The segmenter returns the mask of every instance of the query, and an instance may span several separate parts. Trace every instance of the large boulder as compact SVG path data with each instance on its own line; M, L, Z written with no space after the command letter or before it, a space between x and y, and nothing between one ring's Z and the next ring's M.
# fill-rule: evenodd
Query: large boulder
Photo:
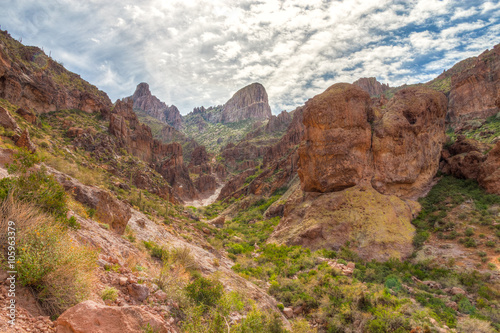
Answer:
M19 148L24 148L33 153L36 151L36 147L32 142L27 128L21 134L15 141L16 146L21 147Z
M0 125L7 129L11 130L17 133L18 133L22 132L15 120L7 110L2 107L0 107Z
M340 83L332 86L306 103L303 113L303 123L305 127L305 134L299 150L300 162L300 167L298 171L303 190L307 192L331 192L345 189L367 180L371 172L371 129L369 121L370 103L370 96L360 88L350 84Z
M438 170L442 147L445 140L445 120L447 101L444 94L427 88L417 87L400 90L388 103L385 112L380 120L374 122L373 127L372 147L374 171L372 182L372 186L381 193L393 194L403 197L417 197L423 193Z
M129 206L116 198L109 192L96 187L84 185L77 180L62 173L52 168L48 167L47 169L64 188L67 191L77 200L90 208L95 209L96 213L96 218L102 223L108 224L116 233L123 234L130 218L132 214Z
M90 332L95 333L142 333L148 325L154 332L163 333L170 332L170 327L161 316L149 312L144 308L133 306L118 307L102 305L93 301L85 301L65 311L56 321L56 333L86 333Z

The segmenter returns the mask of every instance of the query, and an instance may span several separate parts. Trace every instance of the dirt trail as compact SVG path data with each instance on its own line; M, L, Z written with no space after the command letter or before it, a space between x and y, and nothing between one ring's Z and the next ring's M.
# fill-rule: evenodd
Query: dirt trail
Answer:
M197 208L210 205L216 201L221 191L225 184L221 183L216 189L214 193L208 197L207 198L185 202L185 206L192 206Z

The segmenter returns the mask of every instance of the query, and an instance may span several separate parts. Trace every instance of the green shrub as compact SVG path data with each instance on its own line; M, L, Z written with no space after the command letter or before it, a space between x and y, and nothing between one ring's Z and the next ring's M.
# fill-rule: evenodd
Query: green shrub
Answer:
M116 288L112 287L107 287L102 291L101 296L102 300L104 301L109 300L112 302L116 301L116 300L118 296L118 291Z
M210 280L203 277L199 277L191 283L185 288L188 296L198 304L203 305L207 307L214 306L217 302L223 295L223 287L221 283L217 281Z

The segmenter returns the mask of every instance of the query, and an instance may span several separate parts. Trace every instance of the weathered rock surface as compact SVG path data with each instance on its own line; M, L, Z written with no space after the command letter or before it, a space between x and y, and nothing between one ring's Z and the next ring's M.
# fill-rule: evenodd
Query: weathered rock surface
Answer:
M500 195L500 140L495 146L488 154L486 160L482 163L480 171L478 177L478 182L488 193L492 193Z
M21 134L15 141L16 146L26 149L32 153L36 152L36 147L32 142L27 128Z
M131 211L129 206L117 199L107 191L91 186L84 185L77 180L62 173L52 168L48 167L48 172L52 174L61 185L78 201L91 208L96 209L96 218L102 223L108 224L111 228L113 230L119 234L123 234L127 224L131 216Z
M39 113L43 113L63 109L79 109L89 113L96 112L107 113L111 107L111 102L106 94L84 80L78 75L68 71L60 64L50 58L40 48L25 46L13 39L6 31L0 31L0 97L8 100L12 103L29 110L34 109Z
M0 107L0 125L7 129L14 131L16 133L21 133L21 130L15 120L7 110L2 107Z
M379 96L383 94L384 92L390 88L388 84L383 84L378 81L375 77L371 77L367 78L361 78L354 82L352 83L355 85L359 87L365 91L371 96Z
M222 122L227 123L236 122L249 119L258 119L262 120L270 118L272 114L268 101L267 93L264 87L259 83L254 83L241 89L234 94L230 100L226 102L223 109L221 119Z
M287 130L288 127L292 121L292 117L289 112L283 111L277 116L272 115L269 119L269 121L266 126L265 129L266 132L269 133L279 132Z
M16 110L17 115L18 114L29 123L34 124L36 123L37 119L36 115L31 111L27 110L23 108L20 108Z
M420 209L418 203L411 201L404 201L395 196L381 194L369 186L365 187L355 186L342 191L320 194L310 194L304 196L302 191L298 188L288 200L285 209L285 215L271 236L269 241L280 244L297 245L305 246L314 250L323 248L338 250L349 241L351 250L355 250L364 260L386 260L392 257L401 259L409 256L412 252L412 242L415 229L410 222Z
M465 120L475 118L485 118L495 114L500 111L499 105L497 104L500 97L500 44L495 46L492 50L487 50L477 57L467 59L457 64L451 69L454 73L451 77L451 89L449 95L448 120L455 123Z
M85 333L89 332L96 333L122 333L126 332L135 333L133 332L141 333L148 324L155 332L162 333L170 332L169 326L164 319L157 315L150 313L144 308L136 306L131 306L119 307L102 305L93 301L85 301L67 310L60 316L56 322L57 333Z
M207 153L206 150L205 146L197 146L193 151L191 155L190 167L191 166L199 166L207 163L210 161Z
M340 83L332 86L306 103L303 113L303 121L305 128L304 140L299 148L300 166L298 171L303 190L307 192L328 192L341 190L355 185L369 179L371 171L371 129L369 121L370 101L369 95L360 88L349 84Z
M176 106L168 106L163 102L160 101L156 96L152 95L148 84L143 82L138 85L135 92L131 97L134 109L138 109L159 120L168 124L178 130L182 125L182 117Z
M403 197L417 197L423 193L438 170L442 146L445 140L445 119L447 103L446 98L442 93L426 88L416 87L401 90L389 101L381 120L374 122L373 127L372 146L374 173L372 180L372 186L381 193L393 194Z
M195 187L197 188L200 193L205 194L209 193L209 194L213 193L216 189L218 184L216 179L213 175L201 174L195 181Z

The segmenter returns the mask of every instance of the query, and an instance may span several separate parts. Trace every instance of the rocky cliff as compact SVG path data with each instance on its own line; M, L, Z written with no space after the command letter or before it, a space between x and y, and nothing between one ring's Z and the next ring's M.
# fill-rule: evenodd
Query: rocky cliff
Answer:
M354 82L352 83L355 85L359 87L365 91L371 96L379 96L381 95L390 88L388 84L383 84L378 81L375 77L370 77L368 78L361 78Z
M284 217L271 237L272 242L303 245L314 249L323 248L338 249L348 241L362 258L384 260L391 257L404 258L410 254L414 229L410 222L419 210L419 204L409 198L425 194L438 168L442 145L444 141L444 123L446 111L446 98L442 93L426 88L409 88L399 91L384 108L376 111L372 109L370 96L358 86L340 83L332 86L306 103L303 113L304 137L299 149L299 174L302 191L296 188L284 208Z
M500 97L500 45L496 45L492 50L487 50L477 57L467 59L454 66L458 68L452 68L453 74L449 77L450 83L448 120L455 123L464 120L476 118L484 118L498 113L500 109L498 105Z
M166 179L173 188L175 193L183 200L191 200L196 197L196 190L189 176L189 172L187 168L184 164L181 144L176 143L165 144L153 138L150 127L140 123L136 115L133 111L133 103L131 99L123 99L116 102L115 106L111 112L110 119L109 132L113 135L118 138L120 145L126 149L132 154L153 165L156 170Z
M267 93L264 87L258 83L254 83L239 90L233 95L231 99L227 101L223 108L221 121L227 123L236 122L249 119L255 119L262 120L270 118L272 114L268 101Z
M38 114L63 109L79 109L89 113L96 112L107 113L113 105L106 94L84 80L78 75L67 70L60 64L48 56L40 48L25 46L13 39L6 31L0 31L0 98L7 99L12 103L29 110L33 108Z
M179 111L175 105L168 106L163 102L160 101L157 97L152 94L147 83L140 83L137 87L133 95L130 97L133 101L133 105L134 109L138 109L143 111L147 114L173 127L177 130L181 128L182 122L182 117Z

